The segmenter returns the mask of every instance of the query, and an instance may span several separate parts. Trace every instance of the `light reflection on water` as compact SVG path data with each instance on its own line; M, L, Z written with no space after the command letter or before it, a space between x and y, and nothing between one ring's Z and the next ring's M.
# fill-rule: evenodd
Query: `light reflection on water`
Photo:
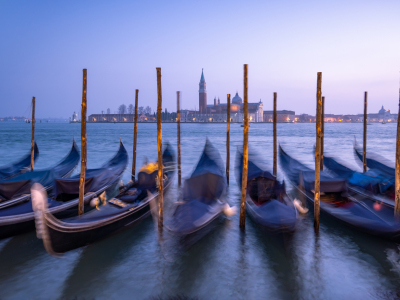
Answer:
M148 219L136 226L87 247L66 253L61 259L48 256L34 232L29 233L0 242L0 299L18 299L25 297L40 299L108 299L142 299L162 295L184 295L206 299L268 299L379 299L390 298L399 290L400 252L397 244L359 233L336 222L322 217L319 235L314 235L312 213L300 220L296 233L282 238L269 236L248 219L244 233L238 229L239 218L237 214L230 220L221 220L211 233L183 253L175 253L166 241L160 244L152 219ZM99 167L117 151L120 136L132 159L133 124L88 124L88 168ZM201 153L206 137L218 148L224 161L226 157L225 139L227 130L224 124L183 124L181 129L182 139L182 173L184 178L190 174ZM37 123L36 135L40 153L36 168L50 167L69 151L73 135L80 146L80 124ZM313 167L312 149L315 142L315 124L278 124L278 139L288 152ZM350 162L355 167L360 169L353 156L352 145L355 136L362 143L362 124L325 124L325 150ZM4 165L26 154L30 147L30 124L0 122L0 165ZM368 150L375 151L394 161L396 127L394 124L375 124L368 127ZM266 162L272 162L272 124L250 124L250 146L264 156ZM141 165L145 154L151 160L157 156L156 124L138 124L137 165ZM228 195L231 204L239 205L240 195L234 173L236 147L241 145L243 128L238 124L231 124L231 179ZM176 148L176 124L163 124L163 141L169 141ZM169 203L175 200L178 193L176 183L165 197L167 215ZM124 181L130 180L130 166L123 176ZM278 167L278 176L283 179L281 171Z

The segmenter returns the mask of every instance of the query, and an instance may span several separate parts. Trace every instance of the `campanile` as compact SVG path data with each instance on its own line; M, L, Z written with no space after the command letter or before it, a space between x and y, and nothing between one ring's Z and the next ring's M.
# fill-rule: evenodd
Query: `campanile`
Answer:
M207 98L206 83L204 77L203 70L202 68L201 80L200 78L199 89L199 112L202 113L206 113L207 103Z

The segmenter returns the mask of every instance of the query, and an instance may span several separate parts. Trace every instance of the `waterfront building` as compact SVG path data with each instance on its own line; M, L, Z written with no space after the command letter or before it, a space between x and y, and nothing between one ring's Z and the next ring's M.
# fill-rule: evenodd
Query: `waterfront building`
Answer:
M286 122L294 122L298 120L296 120L295 111L285 110L280 110L282 111L277 110L277 122L281 122L279 123ZM266 122L273 122L273 110L269 111L264 111L263 114L263 121Z
M207 104L207 94L205 78L203 68L199 85L199 111L187 110L181 112L181 118L183 122L227 122L227 103L221 103L220 97L214 97L213 104ZM243 101L236 91L236 95L232 98L231 109L231 122L243 122L244 115L243 112ZM263 104L261 100L258 102L252 103L248 103L249 117L249 122L263 122Z
M302 122L307 123L316 122L316 117L308 114L301 114L298 116L295 117L298 119L298 122Z
M133 122L134 120L134 114L93 114L88 117L88 122Z
M213 104L207 105L207 95L206 84L203 69L199 85L199 111L186 110L181 112L181 118L185 122L227 122L227 103L221 103L220 98L214 97ZM243 101L236 91L236 95L232 98L231 109L231 122L243 122L244 115L243 112ZM248 103L249 119L250 122L263 122L263 104L261 100L258 102L252 103Z
M333 114L326 114L325 113L324 118L325 123L330 123L337 122L337 116Z
M74 122L78 122L78 115L75 111L72 116L72 117L71 121Z
M369 123L370 122L393 122L398 119L396 117L390 113L390 110L386 110L383 105L382 105L381 109L376 113L369 114L367 115Z

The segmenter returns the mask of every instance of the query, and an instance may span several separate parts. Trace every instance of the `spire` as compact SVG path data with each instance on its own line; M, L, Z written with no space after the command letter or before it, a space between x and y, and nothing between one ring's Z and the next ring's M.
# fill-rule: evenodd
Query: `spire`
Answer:
M205 81L204 74L203 73L203 69L202 67L201 81Z

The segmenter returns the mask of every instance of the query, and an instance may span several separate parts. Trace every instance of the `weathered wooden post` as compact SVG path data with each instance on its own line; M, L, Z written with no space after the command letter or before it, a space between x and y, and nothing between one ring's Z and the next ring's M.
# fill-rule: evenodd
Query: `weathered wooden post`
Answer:
M322 104L321 97L322 72L318 72L317 77L317 98L316 121L316 140L315 163L315 185L314 192L315 190L314 197L314 227L317 232L319 230L320 210L320 178L321 148L321 108Z
M178 155L178 187L181 187L181 150L180 131L180 91L177 91L177 137Z
M322 101L321 124L321 156L320 169L323 170L323 164L324 146L324 107L325 97L322 97Z
M399 217L400 211L400 88L399 91L399 111L397 123L397 131L396 148L396 152L395 177L395 215Z
M229 186L229 178L230 160L230 94L227 94L227 130L226 149L227 153L226 162L226 173L227 183Z
M83 84L82 99L81 122L81 169L79 187L79 205L78 212L80 216L84 213L84 209L85 177L86 168L87 160L87 148L86 122L87 100L87 69L83 69Z
M158 226L161 231L163 225L163 171L162 148L162 119L161 121L162 113L162 99L161 76L161 68L156 68L157 72L157 92L158 96L157 109L157 133L158 155L158 181L159 189L158 202L159 210L158 217L159 215Z
M35 132L35 97L33 97L32 100L32 127L31 144L31 171L33 171L34 167L34 154L35 138L34 136Z
M242 182L241 196L240 215L240 228L244 229L245 225L245 218L247 187L248 165L248 133L249 129L248 108L248 66L246 63L244 66L244 129L243 152L243 159Z
M363 145L363 172L366 172L367 170L366 150L367 142L367 91L365 91L364 100L364 126Z
M273 175L276 176L277 176L277 94L278 93L274 92L274 104L273 110L274 108L273 115Z
M138 100L138 94L139 90L137 88L135 91L135 106L134 125L134 133L133 148L133 152L132 171L132 176L131 178L133 182L135 182L136 166L136 157L137 139L137 124Z

